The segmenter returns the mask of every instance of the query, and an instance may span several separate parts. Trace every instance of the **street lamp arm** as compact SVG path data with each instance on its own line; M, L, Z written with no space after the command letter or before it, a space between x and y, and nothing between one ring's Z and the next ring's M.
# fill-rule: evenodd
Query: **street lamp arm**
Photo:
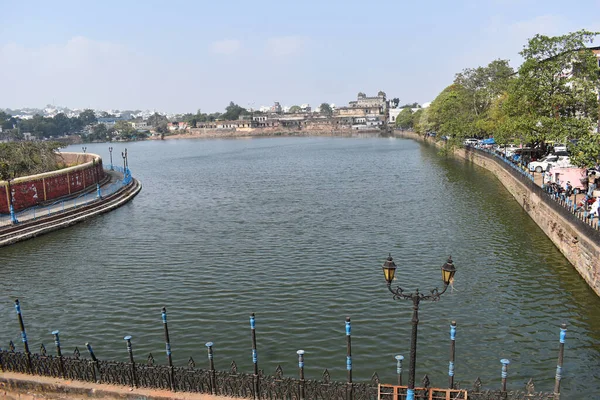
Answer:
M448 285L444 285L444 289L440 292L438 288L433 289L429 292L432 294L427 295L420 293L418 289L413 293L404 293L404 289L398 286L394 290L391 286L391 284L387 284L388 288L393 295L393 300L405 300L409 299L414 301L417 297L419 302L423 300L428 301L439 301L442 294L446 292Z

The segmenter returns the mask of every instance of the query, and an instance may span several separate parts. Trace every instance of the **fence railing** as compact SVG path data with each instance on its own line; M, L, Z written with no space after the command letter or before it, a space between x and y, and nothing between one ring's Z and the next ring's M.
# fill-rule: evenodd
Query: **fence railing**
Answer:
M77 197L59 200L50 204L40 205L28 208L14 214L14 216L5 214L0 214L0 227L14 225L14 219L19 222L30 221L60 213L81 207L95 202L115 193L132 181L131 171L122 167L113 166L113 169L123 174L123 178L104 186L98 186L95 188L88 188L86 192L81 194ZM107 171L111 168L105 168Z
M491 150L472 147L468 146L466 151L473 151L482 156L493 160L500 161L499 165L507 167L504 169L526 186L547 204L551 208L568 221L572 223L593 239L600 242L600 234L599 217L590 214L586 207L580 207L576 204L575 199L562 194L554 192L550 186L542 187L535 183L533 175L512 162L502 154Z
M256 347L255 316L251 313L250 320L252 347L253 373L240 372L235 362L231 362L230 369L226 371L214 369L213 342L206 343L208 358L206 362L207 368L196 368L196 362L190 357L186 366L173 366L171 359L171 344L168 332L166 309L162 308L162 319L168 365L156 364L153 354L149 354L144 362L136 362L131 336L124 336L129 362L98 360L90 343L85 344L90 358L83 358L77 347L70 356L63 355L58 331L52 332L57 355L50 355L42 343L38 353L31 354L19 301L15 303L24 351L18 353L12 340L7 349L0 349L0 370L6 371L88 382L167 390L182 392L195 392L233 397L275 400L285 399L290 400L318 399L325 400L347 400L406 399L406 387L381 384L378 374L374 373L368 382L353 382L350 374L347 382L332 381L327 368L320 379L304 379L304 350L298 350L298 377L285 376L280 365L272 375L267 375L258 368L258 359ZM560 385L566 326L561 326L558 365L556 370L554 391L550 393L537 393L531 380L523 390L507 391L508 360L502 360L501 380L502 388L498 390L483 390L481 381L478 377L470 389L466 389L468 398L478 400L509 399L560 399ZM448 389L432 388L429 378L426 374L416 392L416 400L427 400L442 398L440 393L465 393L458 382ZM402 357L396 357L398 382L402 382ZM350 319L346 319L346 335L349 335ZM346 368L352 372L351 358Z

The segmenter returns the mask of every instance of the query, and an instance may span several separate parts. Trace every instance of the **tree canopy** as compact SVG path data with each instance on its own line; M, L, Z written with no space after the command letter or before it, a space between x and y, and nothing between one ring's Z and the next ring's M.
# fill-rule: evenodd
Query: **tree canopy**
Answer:
M319 108L321 113L327 116L331 116L333 113L333 111L331 107L328 103L322 103Z
M600 73L596 56L586 46L598 33L583 30L559 36L537 35L530 39L521 52L524 62L515 73L506 60L495 60L486 66L466 69L456 75L454 83L442 91L414 124L415 129L421 133L431 130L454 137L457 141L471 136L484 137L493 136L498 143L518 142L535 145L550 141L566 143L568 139L578 139L578 143L570 148L572 162L581 166L588 166L597 162L600 154L600 136L597 132L599 112L597 97Z
M226 112L220 116L221 119L226 120L238 120L241 115L249 115L250 113L244 108L236 104L232 101L228 104L230 105L226 107Z
M414 121L413 120L414 114L411 109L412 108L405 108L400 111L400 112L396 118L396 126L402 129L413 129L414 125Z
M51 171L59 169L60 165L56 156L56 152L61 146L58 142L22 141L20 142L0 143L0 179L4 180L8 179Z

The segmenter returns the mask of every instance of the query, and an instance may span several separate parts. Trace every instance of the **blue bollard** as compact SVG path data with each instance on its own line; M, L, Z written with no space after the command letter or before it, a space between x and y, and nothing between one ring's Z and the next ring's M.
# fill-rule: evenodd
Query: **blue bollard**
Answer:
M510 361L507 359L501 359L500 361L502 365L502 371L501 375L502 379L502 391L506 393L506 383L508 374L507 372Z
M345 323L345 329L347 340L347 353L346 366L348 379L348 383L352 383L352 366L351 343L351 322L350 317L347 317Z
M556 370L554 392L555 398L559 398L560 394L560 382L562 378L562 369L564 354L564 345L566 337L566 324L562 324L560 329L559 348L559 353Z
M401 386L402 386L402 363L404 359L404 356L400 355L397 355L393 358L395 358L397 363L396 365L396 369L398 380L398 385Z
M17 217L16 217L12 203L12 201L9 207L10 211L10 216L12 224L17 224L18 222Z
M452 321L450 328L450 337L451 343L450 350L449 373L448 371L449 379L449 387L450 389L454 388L454 369L455 353L456 331L456 322Z

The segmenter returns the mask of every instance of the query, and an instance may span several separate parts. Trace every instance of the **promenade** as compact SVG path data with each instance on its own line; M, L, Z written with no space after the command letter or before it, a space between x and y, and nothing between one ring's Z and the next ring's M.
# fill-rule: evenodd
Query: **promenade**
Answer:
M107 179L97 189L89 188L82 194L67 197L48 205L42 205L30 208L16 214L17 223L12 223L12 216L3 216L3 225L0 225L0 247L9 245L76 224L119 207L131 200L141 191L142 185L138 180L132 179L128 169L124 174L117 171L106 171Z
M42 203L37 206L28 208L15 213L15 216L19 223L23 223L38 220L41 218L46 217L78 208L92 203L99 200L97 187L92 186L82 192L67 196L55 201ZM124 186L124 173L122 167L115 167L115 170L104 170L107 178L100 182L100 197L106 197L116 192ZM13 225L10 215L4 214L0 214L0 232L5 228Z

